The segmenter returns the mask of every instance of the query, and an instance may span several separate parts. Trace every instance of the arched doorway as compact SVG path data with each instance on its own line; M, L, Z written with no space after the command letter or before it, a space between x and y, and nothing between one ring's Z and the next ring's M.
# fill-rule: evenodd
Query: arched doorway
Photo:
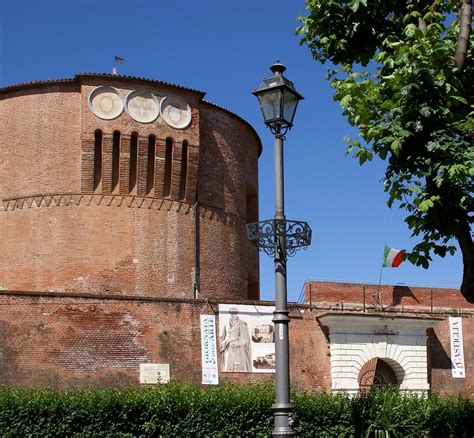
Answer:
M365 391L373 387L380 388L390 386L398 386L399 383L395 372L391 366L385 361L379 358L373 358L364 364L359 373L358 379L360 390Z

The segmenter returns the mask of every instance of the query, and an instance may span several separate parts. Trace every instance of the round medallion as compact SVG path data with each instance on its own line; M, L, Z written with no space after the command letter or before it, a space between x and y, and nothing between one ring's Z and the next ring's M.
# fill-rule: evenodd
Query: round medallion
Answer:
M153 94L147 92L135 90L129 93L126 99L125 107L129 115L135 120L141 123L151 123L159 117L160 110L158 102L156 98Z
M177 96L169 96L164 98L161 102L161 114L164 121L170 126L177 129L184 129L190 125L191 119L191 109L185 100Z
M92 91L89 97L89 108L96 116L102 119L109 120L117 118L123 111L124 107L122 98L119 91L112 87L106 86L99 86Z

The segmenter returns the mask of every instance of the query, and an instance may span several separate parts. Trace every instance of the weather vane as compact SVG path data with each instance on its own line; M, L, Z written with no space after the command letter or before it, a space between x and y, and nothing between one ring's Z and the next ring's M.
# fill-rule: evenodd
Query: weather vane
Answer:
M115 75L117 75L117 68L118 64L123 64L125 60L125 59L118 56L114 56L114 65L112 70L112 74Z

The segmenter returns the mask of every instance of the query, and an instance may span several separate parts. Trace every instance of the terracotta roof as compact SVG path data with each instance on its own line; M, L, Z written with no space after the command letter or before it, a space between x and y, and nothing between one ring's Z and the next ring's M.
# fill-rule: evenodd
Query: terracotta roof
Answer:
M62 79L53 79L43 80L29 81L21 83L14 84L8 85L4 87L0 87L0 93L6 92L18 89L32 87L30 86L43 85L55 84L66 83L72 83L76 81L75 78L66 78Z
M205 92L176 84L163 81L134 76L124 75L115 75L108 73L94 73L85 72L76 74L73 78L50 79L46 80L31 81L9 85L4 87L0 87L0 92L13 90L14 89L25 88L37 85L44 85L64 83L69 83L78 82L79 77L101 77L115 79L121 79L141 81L145 82L173 87L197 93L204 97Z
M126 75L116 75L109 73L94 73L90 72L88 73L80 73L76 74L75 78L84 77L103 77L113 79L119 79L136 80L153 84L163 85L181 89L197 93L201 95L202 99L206 93L205 92L176 84L163 81L134 76Z

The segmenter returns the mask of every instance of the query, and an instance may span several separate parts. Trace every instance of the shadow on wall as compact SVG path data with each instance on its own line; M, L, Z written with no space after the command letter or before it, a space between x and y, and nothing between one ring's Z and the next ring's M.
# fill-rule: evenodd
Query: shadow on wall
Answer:
M224 124L220 124L211 116L203 125L200 132L200 145L198 191L200 195L200 201L208 206L225 209L227 204L233 203L238 209L244 206L246 182L246 176L239 173L248 165L243 157L238 154L242 149L241 141L236 136L234 131L230 129ZM223 129L213 130L212 121ZM212 175L208 174L209 170L212 170ZM213 163L210 167L208 163Z
M431 359L431 369L451 369L451 360L433 329L428 329L427 332L428 338L428 342L429 356Z
M391 306L400 306L404 297L409 298L410 298L419 305L419 301L417 298L413 293L410 287L406 286L394 286L393 288L392 297L392 301L390 305ZM407 302L409 303L403 303L406 304L415 304L413 303Z
M208 126L201 128L200 137L200 148L198 174L198 186L199 202L209 206L222 209L225 203L225 194L224 183L229 177L226 173L225 162L219 147L219 142L214 133ZM208 163L213 162L213 171L212 175L206 174L209 170L204 163Z

